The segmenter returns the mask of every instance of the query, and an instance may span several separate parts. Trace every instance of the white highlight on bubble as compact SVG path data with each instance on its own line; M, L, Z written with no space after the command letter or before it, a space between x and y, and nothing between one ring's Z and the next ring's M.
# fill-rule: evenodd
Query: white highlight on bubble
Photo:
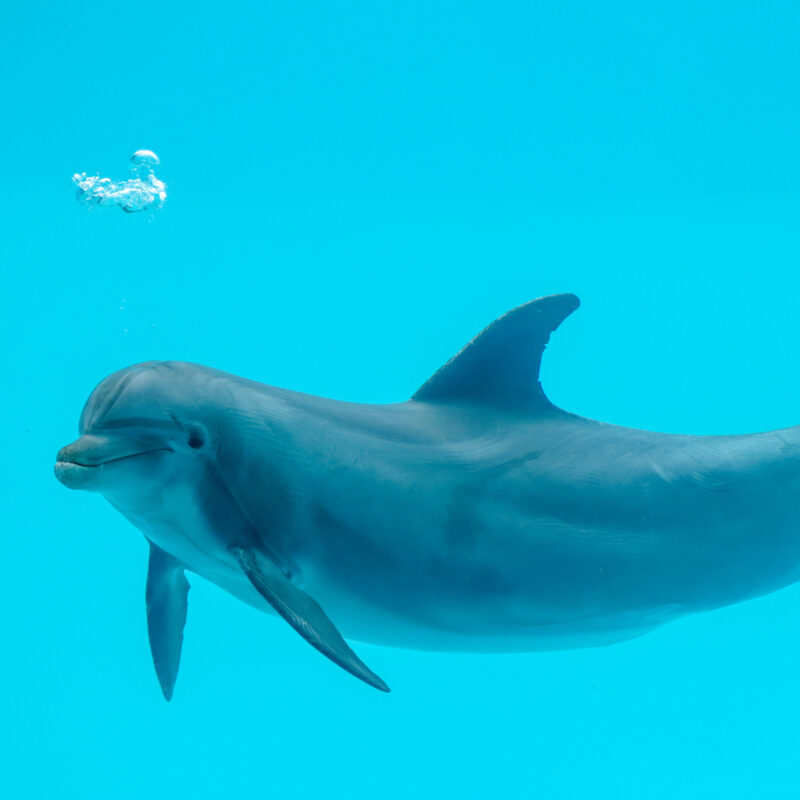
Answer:
M151 168L160 164L160 160L154 152L150 150L138 150L132 155L131 160L135 166L142 166Z
M108 178L100 178L99 175L89 176L85 173L76 173L71 179L76 186L78 201L88 206L117 206L127 213L139 212L150 209L156 210L162 206L167 197L166 184L155 176L154 168L161 163L155 152L148 150L137 150L131 158L131 170L134 175L131 179L115 182Z

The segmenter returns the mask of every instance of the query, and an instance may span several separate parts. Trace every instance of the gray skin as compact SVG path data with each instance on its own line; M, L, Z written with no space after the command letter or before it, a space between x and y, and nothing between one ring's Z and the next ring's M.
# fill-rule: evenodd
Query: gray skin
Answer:
M151 646L163 692L169 700L177 673L188 590L184 569L198 574L255 607L277 613L331 660L379 689L389 689L348 647L338 630L350 639L408 648L489 652L545 650L602 645L633 637L681 615L716 608L777 590L800 579L797 497L800 492L800 428L740 436L666 435L604 424L564 412L548 402L538 381L540 359L551 332L579 303L573 295L555 295L523 305L492 323L406 402L381 406L345 403L267 386L202 366L179 362L152 362L129 367L106 378L91 395L80 418L80 439L59 451L55 474L66 486L102 493L152 544L146 597Z

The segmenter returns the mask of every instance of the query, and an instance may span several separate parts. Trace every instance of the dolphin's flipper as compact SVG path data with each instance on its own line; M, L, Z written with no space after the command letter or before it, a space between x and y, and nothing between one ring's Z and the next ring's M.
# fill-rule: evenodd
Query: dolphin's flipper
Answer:
M188 604L187 599L189 584L185 576L181 563L151 542L146 591L146 603L148 631L152 656L158 678L165 698L170 701L178 671Z
M413 396L412 400L434 402L481 403L501 408L511 408L537 413L553 410L539 383L539 373L542 355L550 335L579 305L580 301L573 294L561 294L541 298L517 307L500 317L483 330L432 376Z
M341 667L370 685L385 692L390 692L389 687L359 659L315 600L292 583L272 561L254 550L235 547L231 548L242 569L255 588L286 621L310 644Z

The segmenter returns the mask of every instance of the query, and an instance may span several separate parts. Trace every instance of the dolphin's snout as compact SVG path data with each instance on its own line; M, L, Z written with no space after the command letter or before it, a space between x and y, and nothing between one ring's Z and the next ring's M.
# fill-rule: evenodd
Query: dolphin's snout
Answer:
M56 478L67 487L76 489L83 488L96 479L102 468L102 442L98 441L99 437L91 436L81 436L79 439L61 448L57 453L54 471Z
M109 460L108 455L112 443L109 437L102 437L94 435L84 435L75 441L61 448L57 454L57 462L65 462L83 466L95 466Z
M86 486L95 479L101 467L88 465L80 463L81 451L79 446L81 441L80 439L64 447L58 451L54 468L55 477L63 484L69 488L78 489Z
M74 457L76 453L75 449L76 441L59 449L56 458L56 462L74 462Z
M105 465L138 456L170 450L168 446L154 437L126 437L111 435L85 434L75 441L63 447L58 451L54 471L58 480L70 488L85 488L97 479L103 471Z

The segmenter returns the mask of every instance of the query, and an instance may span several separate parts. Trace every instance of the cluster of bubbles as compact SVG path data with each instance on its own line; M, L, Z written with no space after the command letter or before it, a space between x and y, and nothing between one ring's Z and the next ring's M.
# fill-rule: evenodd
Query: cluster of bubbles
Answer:
M77 200L86 205L117 206L127 213L139 212L150 209L155 210L161 207L167 197L166 184L155 176L154 169L160 162L155 153L149 150L137 150L131 158L132 178L115 182L110 179L97 176L89 176L85 173L76 173L72 179L77 188Z

